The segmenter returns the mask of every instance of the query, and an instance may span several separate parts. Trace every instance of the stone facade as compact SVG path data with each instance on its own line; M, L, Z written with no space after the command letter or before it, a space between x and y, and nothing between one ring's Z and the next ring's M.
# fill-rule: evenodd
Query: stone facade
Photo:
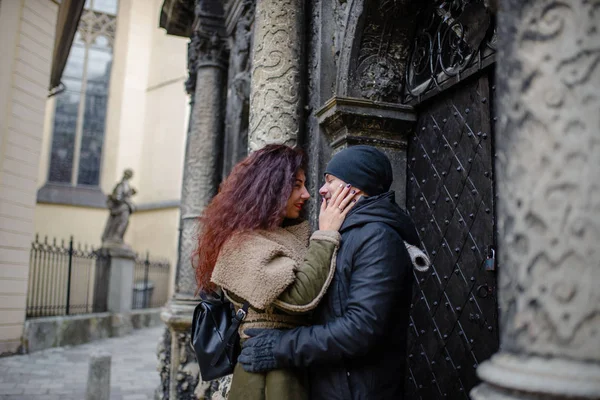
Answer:
M433 1L429 6L415 0L362 0L332 1L228 0L223 7L223 26L209 22L197 11L218 3L210 0L197 0L191 39L190 60L210 48L193 46L198 30L214 32L211 41L229 50L227 78L210 69L211 79L202 79L191 63L190 72L194 89L185 173L194 195L182 201L182 226L176 295L164 319L171 328L161 347L162 377L172 381L163 385L163 393L179 397L223 398L227 390L229 379L209 383L189 378L197 374L186 345L193 298L193 272L188 259L194 244L189 226L214 194L218 183L246 153L272 142L303 146L309 155L308 182L310 194L316 194L327 159L344 147L362 143L380 147L393 162L397 200L403 206L407 201L407 164L419 161L406 159L420 117L427 116L428 102L453 90L456 104L469 104L470 97L461 102L460 88L481 77L481 89L474 97L483 111L475 117L468 107L452 112L453 104L448 104L448 115L431 125L439 127L453 117L486 119L484 132L467 132L466 123L454 130L484 140L493 133L489 100L495 93L498 99L496 136L498 217L501 232L498 242L499 297L503 320L502 347L510 355L501 354L481 366L479 375L486 383L473 391L473 396L484 396L501 387L541 392L552 385L544 376L530 388L509 385L517 378L506 371L519 363L520 371L540 371L537 357L552 357L560 368L574 367L568 377L573 383L558 381L566 394L579 395L596 391L598 300L590 285L597 276L597 187L590 173L599 166L596 147L598 78L597 7L583 0L558 3L550 1ZM461 397L479 383L474 372L480 360L470 364L468 376L459 365L440 378L450 382L459 379ZM212 128L201 141L207 148L202 164L194 135L200 134L200 126ZM473 287L463 297L496 295L495 287ZM309 203L307 217L316 225L315 195ZM222 104L217 101L214 85L228 88ZM438 41L425 42L427 28L441 33ZM458 305L456 324L479 319L473 314L464 318ZM173 33L181 35L184 18L164 25L179 26ZM440 143L448 154L460 144ZM497 342L488 344L489 355L497 349ZM210 96L210 106L198 100L203 96ZM447 171L432 171L437 180ZM416 276L422 282L440 278ZM459 177L463 165L452 166ZM456 179L463 187L470 177ZM495 79L492 66L498 64L498 72ZM446 169L430 160L428 165ZM482 212L496 212L486 205ZM579 391L564 389L579 385ZM490 166L495 156L489 152ZM495 377L491 371L503 370Z
M25 319L26 298L29 272L29 252L34 233L36 186L44 120L45 103L47 96L59 4L49 1L26 0L22 1L3 1L0 5L0 60L0 268L0 319L2 323L0 330L0 355L13 353L18 350Z

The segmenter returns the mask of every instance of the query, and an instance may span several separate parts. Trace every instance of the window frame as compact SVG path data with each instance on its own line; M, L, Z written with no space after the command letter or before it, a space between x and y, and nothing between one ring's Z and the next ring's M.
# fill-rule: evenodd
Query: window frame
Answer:
M46 181L46 185L50 185L55 188L68 186L73 187L86 187L90 188L99 187L101 179L104 154L104 142L106 131L106 117L110 95L107 87L104 131L102 135L102 141L98 171L98 184L79 183L83 139L86 107L89 66L89 62L91 51L97 38L102 37L106 38L108 47L111 51L111 64L114 59L114 46L119 0L115 1L117 14L110 14L104 11L98 11L94 9L94 0L87 0L76 34L81 36L81 43L72 43L71 48L76 46L84 49L83 62L80 80L79 99L73 143L70 177L69 182L51 180L55 133L56 129L55 124L57 103L54 104ZM95 30L96 26L95 22L100 18L105 18L104 24L99 29ZM108 78L108 87L112 79ZM77 79L77 77L69 77L69 79Z

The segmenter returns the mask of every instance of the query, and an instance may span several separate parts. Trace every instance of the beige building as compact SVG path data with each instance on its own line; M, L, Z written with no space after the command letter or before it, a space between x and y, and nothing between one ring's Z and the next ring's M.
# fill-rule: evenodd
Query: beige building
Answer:
M18 350L24 322L30 247L35 234L66 240L72 235L77 242L99 247L107 213L104 200L127 167L135 170L132 182L138 193L133 199L139 210L131 218L125 240L136 251L150 253L152 257L169 259L173 266L176 261L183 158L188 110L188 100L183 89L187 73L186 64L187 39L168 35L158 27L161 0L87 0L71 49L57 94L49 98L49 86L60 2L48 0L0 0L0 54L10 56L0 58L0 254L0 354Z

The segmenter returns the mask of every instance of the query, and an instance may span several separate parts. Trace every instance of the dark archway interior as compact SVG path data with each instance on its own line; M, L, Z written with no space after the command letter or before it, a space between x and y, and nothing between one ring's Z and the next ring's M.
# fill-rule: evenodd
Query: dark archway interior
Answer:
M338 86L343 83L349 97L365 98L378 102L400 103L414 106L418 118L407 148L407 209L417 224L422 241L433 262L433 267L426 273L415 272L405 389L408 399L432 399L437 398L468 399L468 392L479 383L475 373L476 367L498 350L499 342L495 260L493 256L496 244L494 193L493 71L496 39L495 17L482 1L423 1L365 1L353 38L344 38L352 43L348 66L341 65L337 74L347 72L347 77L338 76Z

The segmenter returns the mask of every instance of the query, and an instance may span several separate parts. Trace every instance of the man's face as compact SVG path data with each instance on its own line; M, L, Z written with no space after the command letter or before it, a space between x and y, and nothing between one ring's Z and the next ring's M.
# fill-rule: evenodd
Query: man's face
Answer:
M329 174L325 174L325 182L323 186L319 190L319 194L327 200L329 200L338 188L346 185L346 183L340 179L334 176ZM353 187L350 189L355 191L357 196L360 195L365 195L362 191L355 187Z

